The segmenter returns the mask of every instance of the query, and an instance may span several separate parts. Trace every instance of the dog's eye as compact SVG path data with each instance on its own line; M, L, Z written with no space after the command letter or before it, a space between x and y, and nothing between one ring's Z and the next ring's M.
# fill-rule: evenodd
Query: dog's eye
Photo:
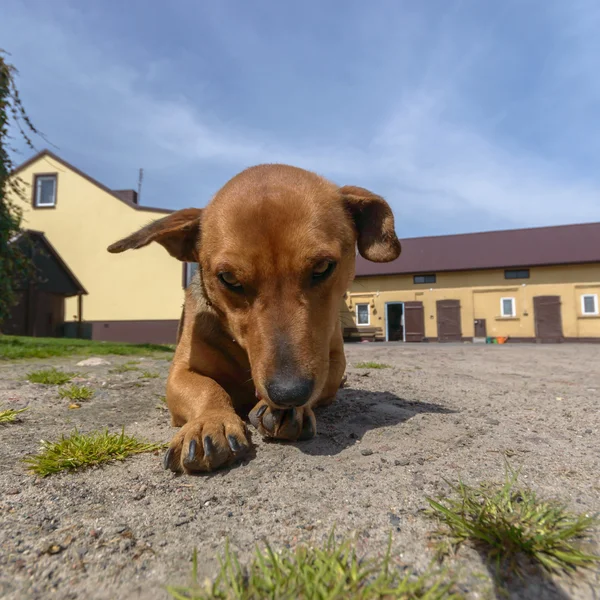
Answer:
M328 260L323 260L316 264L313 269L312 276L313 281L316 282L321 281L327 278L333 271L335 269L336 263L332 261Z
M241 290L241 284L233 274L229 272L222 272L218 274L219 280L227 287L237 291Z

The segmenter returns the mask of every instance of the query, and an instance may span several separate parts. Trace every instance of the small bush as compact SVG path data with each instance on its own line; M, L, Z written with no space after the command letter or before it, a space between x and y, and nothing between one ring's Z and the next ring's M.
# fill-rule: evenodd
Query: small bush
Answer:
M158 378L161 376L157 373L156 373L149 371L145 371L141 373L140 377L143 378L149 379L152 378Z
M126 363L113 368L109 370L109 373L113 373L120 374L133 371L138 371L139 367L133 365L135 364L128 364Z
M123 430L121 434L111 434L107 431L81 434L76 430L67 438L63 435L58 442L42 441L42 447L40 453L23 459L30 472L44 477L64 470L69 471L76 470L116 460L122 460L134 454L158 450L166 446L165 444L155 444L139 441L134 437L125 435Z
M4 424L16 422L20 418L17 416L21 413L25 412L29 408L24 408L22 409L7 409L0 412L0 423Z
M274 552L267 543L265 551L258 550L248 566L242 568L236 555L231 553L227 544L219 573L214 581L200 586L197 575L197 555L194 551L193 561L192 585L188 587L168 587L167 591L174 600L257 600L265 598L280 599L357 600L457 600L462 597L453 592L453 582L444 581L440 573L429 573L419 576L411 572L401 572L390 567L390 547L384 558L378 560L358 559L353 546L348 541L336 545L332 534L322 548L297 547L295 551Z
M27 379L32 383L36 383L48 385L62 385L71 381L77 374L75 373L61 371L53 368L36 371L33 371L27 374Z
M518 474L508 468L505 485L481 484L477 487L467 486L461 482L457 485L451 485L456 497L428 501L432 508L431 514L441 522L442 526L437 532L439 557L455 550L461 543L469 541L483 548L493 562L509 571L520 572L519 559L526 558L538 564L548 572L569 572L581 567L591 567L599 561L600 557L584 552L576 544L589 535L589 529L598 522L596 517L572 514L562 505L556 502L539 500L533 491L515 488Z
M73 384L71 385L60 389L59 394L60 398L74 400L86 400L91 399L94 393L92 389L82 385L81 386Z

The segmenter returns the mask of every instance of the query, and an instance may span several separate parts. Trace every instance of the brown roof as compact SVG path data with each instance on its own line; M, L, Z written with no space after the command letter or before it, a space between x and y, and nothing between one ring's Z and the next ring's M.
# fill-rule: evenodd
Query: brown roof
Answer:
M358 255L356 263L356 277L395 274L421 274L448 271L542 266L600 262L600 223L580 224L439 236L402 239L402 251L399 258L389 263L373 263Z
M50 151L46 149L45 148L14 169L13 174L17 173L41 158L48 157L68 168L76 173L115 198L136 210L169 214L174 210L160 208L141 206L123 197L122 190L118 191L112 190L106 186Z

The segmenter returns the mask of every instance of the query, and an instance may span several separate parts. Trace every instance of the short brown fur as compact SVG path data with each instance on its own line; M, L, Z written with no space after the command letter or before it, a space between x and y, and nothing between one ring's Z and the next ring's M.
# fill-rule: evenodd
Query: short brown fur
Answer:
M331 403L343 382L346 364L339 315L340 302L354 276L356 246L363 257L379 263L394 260L402 250L395 233L393 213L384 199L360 187L339 187L312 172L285 165L260 165L241 172L222 187L205 209L180 210L155 222L108 247L109 253L140 248L154 241L163 245L178 260L200 263L197 273L187 288L175 355L167 383L167 400L173 425L180 427L165 456L165 468L192 473L222 467L245 455L250 446L245 420L246 415L263 436L292 441L311 438L317 432L313 408ZM301 398L290 382L311 382Z

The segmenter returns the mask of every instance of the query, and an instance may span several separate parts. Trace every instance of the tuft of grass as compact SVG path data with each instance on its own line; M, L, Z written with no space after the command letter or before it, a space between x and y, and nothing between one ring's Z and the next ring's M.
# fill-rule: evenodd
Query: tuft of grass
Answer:
M90 388L86 386L82 385L71 384L70 386L59 389L59 397L64 399L77 400L88 400L92 398L94 391Z
M17 336L0 335L0 360L7 360L72 356L107 355L120 355L124 356L137 355L150 356L162 353L173 353L175 346L166 344L162 345L152 344L134 344L116 343L66 338L36 338Z
M109 370L109 373L115 373L119 374L132 371L139 371L139 367L133 365L138 363L130 364L132 363L127 363L125 364L119 365Z
M42 441L42 446L38 454L23 459L30 472L43 477L63 471L73 471L116 460L123 460L132 455L145 452L151 452L163 448L166 444L156 444L140 441L132 436L126 436L123 429L121 434L110 434L107 429L103 432L93 432L89 434L81 434L76 429L68 438L63 435L59 441L55 442Z
M391 365L386 364L382 363L368 361L366 362L361 362L356 364L354 368L367 369L380 369L391 368Z
M0 412L0 424L12 423L18 421L18 414L25 412L29 408L24 408L22 409L7 409Z
M193 555L192 585L188 587L167 586L167 591L174 600L257 600L265 598L281 599L362 600L458 600L462 597L453 592L454 583L445 581L440 573L429 572L419 576L413 573L402 572L390 566L391 537L386 555L380 560L358 559L353 545L348 540L337 545L332 532L322 548L299 546L293 551L289 550L276 554L267 543L264 550L257 549L249 565L242 567L236 555L231 552L227 542L224 558L220 559L220 570L216 578L202 585L198 582L196 550Z
M146 379L155 378L159 378L160 376L159 374L154 372L148 371L143 371L140 376L142 378L148 378Z
M442 526L436 533L440 540L437 548L439 557L457 549L463 542L471 542L485 550L499 573L503 570L520 574L522 570L520 564L524 558L536 563L549 573L568 573L580 568L588 568L600 561L600 557L583 551L579 544L590 535L590 529L598 523L597 516L571 514L561 503L540 500L532 490L516 488L519 473L507 467L504 485L482 484L474 488L461 482L457 485L449 484L457 497L435 500L426 498L432 508L429 512L440 521Z
M62 385L71 381L71 379L77 375L76 373L61 371L55 368L49 368L30 372L26 375L29 382L50 385Z

